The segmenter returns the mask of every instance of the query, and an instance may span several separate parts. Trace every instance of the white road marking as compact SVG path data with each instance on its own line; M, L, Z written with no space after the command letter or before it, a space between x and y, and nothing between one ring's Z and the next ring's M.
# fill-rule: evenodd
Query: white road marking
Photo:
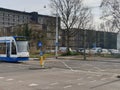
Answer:
M104 80L103 81L107 79L108 78L103 78L100 80Z
M104 70L99 70L102 71L106 71Z
M92 73L92 71L87 71L88 73Z
M29 86L34 87L34 86L38 86L38 84L32 83L33 84L29 84Z
M101 72L90 71L78 70L74 70L72 71L77 72L81 73L79 72L87 73L85 72L93 74L97 74L104 75L102 74L110 75L111 74L116 75L116 73L113 73L109 72L111 73L107 72L103 72L105 73Z
M72 87L72 85L67 85L69 86L65 86L64 89Z
M72 71L75 71L71 68L73 67L68 66L65 62L61 61L61 63L63 63L66 67Z
M6 77L0 77L0 79L4 79Z
M54 83L49 84L52 86L59 84L58 82L56 82Z
M13 81L15 79L9 78L11 79L7 79L6 81Z

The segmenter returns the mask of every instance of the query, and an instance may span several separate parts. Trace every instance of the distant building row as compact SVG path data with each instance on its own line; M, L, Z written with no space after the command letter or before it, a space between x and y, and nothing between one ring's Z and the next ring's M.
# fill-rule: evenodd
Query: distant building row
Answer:
M75 29L72 30L72 34L71 36L73 37L70 37L70 44L69 44L72 49L83 48L84 46L84 39L86 36L86 48L101 47L101 48L112 49L116 49L117 47L117 33L107 32L100 31L90 30ZM64 31L66 30L64 30L62 38L62 45L63 47L67 45L67 42L65 42L66 40L66 34L68 34Z
M31 43L35 45L38 41L42 39L47 42L45 46L47 48L45 49L54 50L55 46L55 37L56 21L56 17L48 16L44 15L40 15L36 12L25 12L8 9L2 8L0 8L0 36L13 35L21 35L20 32L24 30L26 25L28 26L28 29L34 31L31 34L32 39ZM120 45L118 43L120 40L118 37L117 39L117 35L116 33L106 32L92 30L83 30L73 29L74 35L72 36L71 34L70 39L70 46L72 49L83 48L84 42L83 43L84 37L84 32L86 31L86 48L98 47L107 48L118 48L118 45L120 48ZM59 34L61 37L61 39L59 41L59 46L66 47L66 42L67 44L66 38L66 34L65 30L60 31L60 18L58 23L59 27ZM35 41L37 42L33 43L33 41ZM33 39L36 38L36 40Z

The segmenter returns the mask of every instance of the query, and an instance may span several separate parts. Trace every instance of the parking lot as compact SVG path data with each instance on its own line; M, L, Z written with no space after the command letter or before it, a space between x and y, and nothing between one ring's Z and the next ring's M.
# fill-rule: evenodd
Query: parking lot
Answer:
M41 68L39 64L39 60L35 60L31 59L30 61L19 63L12 63L0 62L0 90L92 90L119 90L120 86L119 87L120 79L116 77L120 75L120 63L119 59L106 59L86 61L81 60L57 59L57 60L53 58L48 58L45 63L45 67L43 68Z

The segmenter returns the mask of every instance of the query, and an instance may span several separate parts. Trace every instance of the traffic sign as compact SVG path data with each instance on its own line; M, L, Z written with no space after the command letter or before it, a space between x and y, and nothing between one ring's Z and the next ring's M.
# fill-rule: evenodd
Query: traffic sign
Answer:
M41 50L40 52L40 56L43 56L43 52Z
M59 46L59 43L57 42L56 41L55 46Z
M42 42L38 42L38 46L41 47L42 47Z

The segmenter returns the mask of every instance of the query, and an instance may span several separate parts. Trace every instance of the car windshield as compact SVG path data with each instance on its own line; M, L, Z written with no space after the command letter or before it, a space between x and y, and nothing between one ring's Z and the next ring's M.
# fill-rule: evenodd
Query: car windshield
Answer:
M17 46L18 52L27 52L28 50L28 41L17 41L16 44L17 42Z

